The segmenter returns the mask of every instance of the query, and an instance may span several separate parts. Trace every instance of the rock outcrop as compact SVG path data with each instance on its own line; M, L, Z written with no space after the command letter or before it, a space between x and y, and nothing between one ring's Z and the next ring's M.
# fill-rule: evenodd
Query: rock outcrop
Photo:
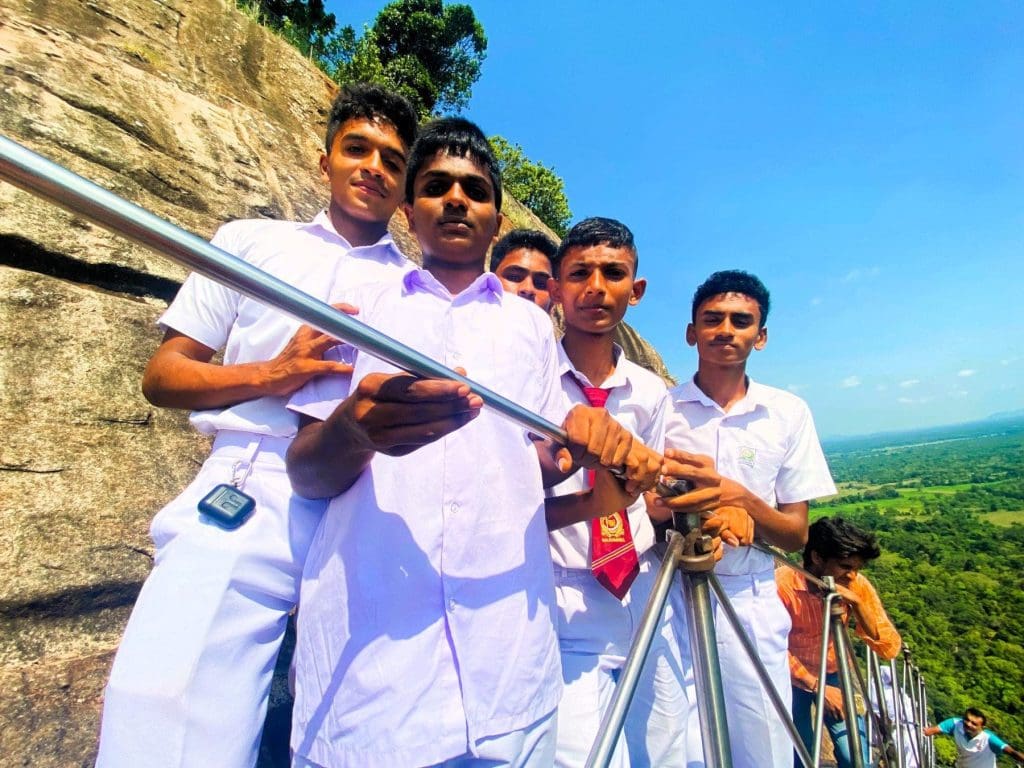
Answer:
M209 446L187 427L186 414L153 408L142 398L138 384L146 361L160 339L154 321L184 278L184 270L69 213L0 183L0 458L0 752L8 764L42 766L92 765L102 687L128 612L153 559L147 528L152 515L190 481ZM316 169L324 119L336 87L289 46L221 0L6 0L0 20L0 132L195 233L208 237L223 220L246 217L310 218L321 207L325 193ZM659 367L657 355L635 333L625 341L630 355ZM512 200L509 226L537 226L531 214ZM392 226L397 240L415 256L409 235L397 218ZM287 732L287 712L277 711L271 735ZM276 762L270 745L261 763Z

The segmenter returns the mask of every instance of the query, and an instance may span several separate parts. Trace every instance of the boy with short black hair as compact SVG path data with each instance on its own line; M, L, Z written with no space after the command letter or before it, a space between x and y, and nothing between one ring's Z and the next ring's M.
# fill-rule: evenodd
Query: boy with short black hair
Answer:
M705 523L705 530L730 533L731 543L714 570L780 695L787 704L790 694L788 655L789 616L775 589L774 564L772 557L748 546L755 537L791 552L801 548L807 536L808 501L836 493L807 405L791 393L753 382L745 373L750 354L766 346L769 293L761 281L747 272L729 270L714 273L694 294L685 340L698 351L698 370L692 379L670 390L672 408L666 435L666 456L675 448L714 458L704 470L717 478L720 493L716 515ZM789 768L794 758L789 736L734 633L716 606L716 628L733 763L738 768ZM688 725L690 759L699 756L700 730L695 712ZM656 501L656 515L674 509L685 514L689 501L685 498ZM685 628L677 621L680 645L685 645ZM677 613L683 613L677 596Z
M552 276L552 259L556 253L557 245L543 233L535 230L517 229L506 234L493 248L490 259L490 270L497 275L505 290L533 302L546 312L550 309L551 303L548 283Z
M548 515L559 615L559 636L565 692L559 710L558 767L583 766L594 743L653 586L659 563L653 549L655 535L643 501L634 497L610 515L591 509L585 518ZM562 391L567 405L585 403L604 408L642 442L659 452L663 447L666 415L670 408L666 386L660 378L627 359L612 339L628 308L638 303L646 290L646 280L636 276L638 257L632 232L617 220L595 217L579 222L568 232L554 257L553 299L562 307L566 329L559 350ZM681 660L666 637L673 610L668 607L663 617L663 633L656 636L626 722L626 743L616 747L615 765L687 765L683 727L688 708L681 682ZM579 492L591 485L586 473L578 472L549 493Z
M160 321L167 334L146 368L142 391L155 405L193 409L191 421L201 431L215 436L211 454L190 486L154 517L151 531L156 548L154 568L137 599L106 687L98 766L208 766L250 768L256 761L274 666L289 614L296 602L304 557L325 505L294 497L284 470L284 454L297 426L297 418L284 407L290 394L316 375L349 371L348 366L321 357L334 340L207 278L192 274ZM309 223L266 220L233 221L219 228L212 243L317 297L326 298L331 287L396 277L411 267L387 233L388 222L401 200L407 154L415 137L417 115L406 100L375 86L355 85L342 90L332 105L320 169L330 189L330 204ZM239 527L226 529L198 507L222 483L254 500L255 509ZM222 365L210 361L219 349L225 350Z
M304 417L287 459L295 491L307 497L333 497L306 563L296 657L296 695L292 743L296 766L549 766L553 758L555 711L561 692L540 462L530 434L521 427L482 407L481 399L458 381L420 380L370 356L356 352L352 377L322 377L300 390L289 405ZM363 322L447 365L465 369L471 378L556 423L566 416L558 388L557 356L549 318L534 306L504 293L494 274L484 272L485 255L499 227L500 174L485 137L473 123L453 117L426 125L411 155L405 211L424 256L424 269L411 271L398 283L367 286L331 297L358 305ZM591 466L625 465L633 480L649 486L658 470L647 465L649 457L602 411L575 408L564 421L576 460Z

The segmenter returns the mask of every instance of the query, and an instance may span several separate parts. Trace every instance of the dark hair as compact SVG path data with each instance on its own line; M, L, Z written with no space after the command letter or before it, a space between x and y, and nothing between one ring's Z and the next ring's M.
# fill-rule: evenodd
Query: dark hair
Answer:
M440 152L457 157L468 157L488 173L494 189L496 207L500 212L502 200L502 190L500 169L487 138L477 125L463 118L451 117L434 120L423 127L412 149L407 169L405 190L406 202L412 204L415 179L424 164Z
M353 119L363 119L373 121L384 120L392 125L407 149L412 147L416 138L418 121L416 112L408 100L401 96L375 85L357 83L343 87L333 102L328 116L325 144L326 151L329 155L336 134L344 123Z
M978 709L974 707L968 707L964 713L964 720L969 715L981 719L982 725L986 724L987 720L986 716Z
M866 562L878 558L881 552L875 535L856 526L840 517L822 517L809 526L807 543L804 549L803 556L805 568L811 564L811 552L815 552L824 559L842 558L856 555Z
M572 227L563 239L552 261L552 265L555 276L558 276L561 262L566 253L573 248L588 247L605 244L613 248L624 248L630 250L634 257L634 277L638 266L638 257L633 234L627 226L616 220L602 217L591 217L581 221Z
M703 302L711 297L728 293L737 293L742 294L756 301L760 310L760 318L759 327L764 327L766 322L770 307L770 295L768 290L759 278L749 273L739 270L725 270L715 272L703 283L698 287L693 297L691 311L691 320L695 323L698 309Z
M496 243L492 250L489 266L490 271L495 271L507 254L518 249L526 249L539 252L546 256L550 262L553 258L558 247L553 240L540 231L525 229L516 229L509 232Z

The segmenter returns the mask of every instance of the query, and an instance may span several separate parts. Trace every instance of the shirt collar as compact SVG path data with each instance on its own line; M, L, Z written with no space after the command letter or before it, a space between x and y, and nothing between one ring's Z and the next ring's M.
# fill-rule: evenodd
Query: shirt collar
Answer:
M389 231L385 230L384 234L374 243L362 246L354 246L342 235L335 228L327 210L322 208L311 222L302 224L301 228L324 231L331 237L338 240L350 251L355 251L381 248L390 252L398 253L397 247Z
M673 400L679 403L696 402L706 407L714 409L726 416L736 416L751 413L761 407L766 407L768 390L748 377L747 381L748 385L746 393L742 399L733 405L728 412L724 411L721 406L702 391L695 382L696 374L690 379L673 390Z
M504 292L501 284L497 276L489 272L485 272L480 275L465 289L456 296L452 296L446 287L442 284L428 271L422 268L415 268L406 273L403 277L403 293L408 294L419 292L427 292L453 302L460 300L469 301L476 299L501 302L504 297Z
M622 348L617 344L613 344L613 352L615 368L611 374L605 381L595 385L588 379L586 375L576 369L565 350L563 344L564 340L558 343L559 365L559 371L561 375L569 374L580 384L586 386L598 386L603 389L613 389L630 385L627 367L619 364L622 359Z

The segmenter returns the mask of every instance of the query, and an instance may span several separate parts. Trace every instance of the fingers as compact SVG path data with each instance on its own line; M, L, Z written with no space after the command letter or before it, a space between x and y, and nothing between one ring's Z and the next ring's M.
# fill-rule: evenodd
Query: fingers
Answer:
M716 563L720 561L724 555L723 539L719 537L712 537L711 543L714 560Z
M354 305L342 302L330 304L332 307L350 315L356 315L359 311L358 307L354 306Z
M694 454L676 449L670 448L665 451L665 458L672 459L678 463L696 468L703 468L714 469L715 465L713 457L701 454Z
M405 374L392 375L376 373L368 375L361 380L355 392L344 404L347 416L355 424L375 450L394 455L399 455L436 440L463 426L479 415L483 402L479 396L471 393L467 385L453 380L424 380Z
M574 465L574 461L571 453L567 447L562 446L555 452L555 459L556 465L561 472L567 474L571 471Z
M667 522L673 517L670 509L664 506L658 506L655 502L658 497L655 493L647 492L645 496L647 514L652 523L656 525Z
M729 522L724 516L720 516L716 514L703 520L701 527L702 532L714 536L720 536L727 543L733 546L739 546L739 540L735 532L730 529Z
M569 441L567 447L575 465L590 467L618 468L624 466L633 448L634 439L631 433L608 414L607 410L577 405L569 413L563 423Z
M657 497L654 502L655 506L681 513L690 514L709 512L716 510L720 504L720 490L716 487L703 487L675 497Z
M834 585L839 595L848 603L852 605L858 605L860 601L858 596L848 588L838 584Z
M361 381L358 388L360 395L374 401L411 404L434 403L460 404L462 400L468 407L479 408L484 403L478 395L472 394L468 386L455 380L423 379L407 374L368 374Z
M670 450L665 453L665 460L662 472L668 476L687 480L697 487L707 487L721 484L722 479L715 469L713 460L709 457L699 456Z
M723 505L707 516L702 525L702 531L714 535L720 535L725 542L733 546L748 546L754 542L754 521L744 509Z
M661 455L646 446L638 440L634 440L632 449L625 458L626 474L627 481L626 488L630 493L636 494L653 488L657 482L661 473L663 462Z
M730 530L726 528L719 533L721 540L725 543L733 547L737 547L741 546L739 538Z
M332 374L339 375L347 375L352 373L354 367L350 364L336 361L323 360L321 361L315 361L310 371L313 376Z
M337 339L330 335L321 332L308 325L301 325L280 354L284 356L300 359L310 358L319 360L327 350L339 343Z
M476 417L480 411L474 411L440 419L395 427L388 427L369 434L381 452L391 455L402 455L441 438L463 426Z

